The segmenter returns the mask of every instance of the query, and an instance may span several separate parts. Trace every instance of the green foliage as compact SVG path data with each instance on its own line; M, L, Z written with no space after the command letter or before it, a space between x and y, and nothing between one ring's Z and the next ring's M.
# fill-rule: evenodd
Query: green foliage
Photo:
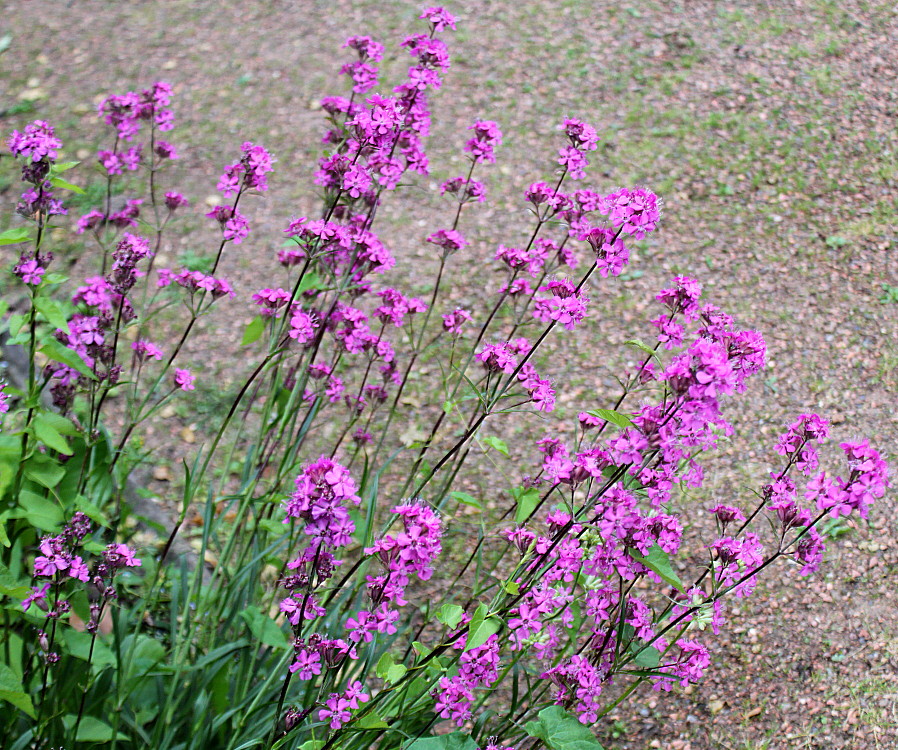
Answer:
M602 750L602 747L589 729L559 706L554 705L541 710L538 715L538 720L529 722L525 726L528 735L542 741L549 750Z

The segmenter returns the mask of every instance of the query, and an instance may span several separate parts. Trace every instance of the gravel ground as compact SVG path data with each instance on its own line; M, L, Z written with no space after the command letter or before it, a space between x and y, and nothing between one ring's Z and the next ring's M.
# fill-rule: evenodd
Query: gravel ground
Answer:
M474 243L459 260L463 269L490 257L497 242L512 244L523 235L522 187L549 174L558 144L555 126L566 115L592 121L604 137L585 184L600 189L644 183L666 199L662 229L637 251L627 276L592 288L594 320L558 349L551 366L564 387L560 416L613 399L613 372L632 355L618 345L635 335L648 338L652 295L677 272L701 279L712 301L766 334L771 367L728 412L738 433L711 467L704 499L744 500L773 464L772 445L781 426L799 412L816 410L834 421L834 442L863 435L890 454L898 431L898 301L898 254L898 11L892 2L829 1L630 3L486 0L449 6L459 16L459 32L448 35L454 65L433 106L432 177L389 199L378 230L403 260L392 278L419 292L426 290L428 261L422 238L444 221L435 185L461 170L464 129L473 119L495 119L507 134L498 165L480 173L490 187L490 203L465 213L462 229ZM211 246L211 228L201 215L221 168L247 139L266 144L280 159L268 195L246 207L254 231L249 240L228 254L221 270L245 297L268 281L287 218L313 211L317 201L311 183L323 123L317 99L344 90L337 76L345 36L365 32L389 44L412 28L418 5L405 2L136 2L109 4L34 2L4 12L11 45L0 58L0 104L5 132L37 117L54 122L72 157L87 158L102 142L92 106L100 97L169 79L174 85L177 129L170 135L184 155L165 179L195 200L194 212L168 240L161 265ZM702 684L669 695L643 694L602 725L600 735L608 748L738 749L761 748L892 748L898 746L898 621L894 576L898 555L894 492L864 521L841 529L819 574L800 581L786 569L767 579L719 639L713 670ZM248 304L236 303L226 313L206 322L188 355L208 385L198 390L214 411L217 394L234 386L240 333L253 314ZM176 409L151 435L170 462L187 452L201 425ZM12 167L0 164L0 188L5 206L13 202ZM458 287L452 296L472 302L482 291ZM699 558L702 521L689 531ZM486 290L494 288L489 263L483 262ZM75 256L75 274L92 270ZM396 55L385 67L396 71L402 63ZM166 482L153 485L165 501Z

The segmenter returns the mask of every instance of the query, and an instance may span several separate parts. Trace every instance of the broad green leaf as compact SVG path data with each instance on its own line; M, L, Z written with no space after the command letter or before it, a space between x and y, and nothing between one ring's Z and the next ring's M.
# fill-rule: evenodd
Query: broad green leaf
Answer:
M241 346L252 344L259 340L264 332L266 321L262 316L256 316L245 328L241 342Z
M52 186L60 189L64 189L79 194L84 194L84 189L60 177L51 177L50 182Z
M82 512L95 522L105 527L109 527L110 523L108 518L99 506L80 495L76 501L75 505L77 510Z
M321 287L321 280L315 272L307 272L299 286L297 290L297 296L312 289L317 289Z
M90 650L92 636L88 633L77 631L70 627L62 629L62 637L65 644L67 653L83 661L87 661L89 654L92 665L98 668L116 665L116 659L112 649L98 637L94 643L92 656Z
M461 621L464 614L464 610L461 606L447 603L442 605L440 609L437 613L437 619L442 623L452 630L456 629Z
M55 501L37 494L30 490L24 489L19 492L18 502L23 511L22 516L32 525L46 532L55 532L64 520L63 512Z
M532 737L538 738L551 750L603 750L603 748L589 729L558 705L552 705L539 712L537 721L528 722L524 727L526 732Z
M458 491L452 491L449 496L464 504L477 508L478 510L482 510L483 508L482 502L478 499L466 493Z
M503 588L505 592L513 596L519 595L520 589L520 584L516 581L509 581L504 584Z
M4 595L16 599L24 600L30 593L31 589L27 581L23 581L16 578L4 564L0 562L0 595Z
M515 522L519 524L525 522L527 518L531 515L537 506L540 500L540 495L538 490L534 487L526 488L520 486L510 490L517 504L515 516Z
M67 335L70 331L66 316L61 307L56 301L45 297L39 297L34 300L34 306L46 319L55 328L63 330Z
M466 640L465 652L482 645L493 635L498 632L503 622L496 615L488 615L488 609L486 605L481 603L477 608L469 624L468 632Z
M634 425L631 419L628 415L613 410L605 409L596 409L586 412L591 415L622 428L634 427Z
M510 455L508 447L506 443L497 437L493 436L489 436L481 438L482 442L492 447L504 456L509 457Z
M656 648L652 646L645 646L642 642L634 641L628 650L634 655L633 662L639 666L648 669L656 669L660 663L660 651Z
M7 329L10 336L14 337L18 334L26 320L25 316L21 314L11 314L7 320Z
M78 729L76 741L87 743L102 743L111 742L115 736L119 740L127 740L128 736L121 732L116 735L112 727L99 719L91 716L82 716ZM76 714L68 714L62 719L66 729L70 731L74 728L77 718Z
M391 654L385 652L379 660L375 669L375 674L382 679L391 683L395 683L402 679L408 670L406 666L395 662Z
M257 606L249 606L240 613L253 635L263 644L280 649L287 649L289 645L286 635L273 619L263 614Z
M364 729L386 729L390 727L379 715L371 713L373 714L367 714L353 724L353 728Z
M69 161L67 162L59 162L51 165L50 169L50 173L52 176L56 176L65 172L77 166L82 162L78 161Z
M258 524L259 528L263 529L274 536L283 536L290 529L289 525L285 524L281 521L273 519L261 519Z
M478 750L478 745L470 736L457 731L451 733L434 737L426 737L417 739L408 744L403 746L403 750Z
M326 742L322 740L309 740L304 743L300 746L299 750L322 750Z
M15 227L0 233L0 245L17 244L31 240L27 227Z
M66 469L61 465L59 461L46 454L36 453L25 462L24 473L26 477L48 488L52 488L56 487L66 474Z
M32 422L32 426L35 436L40 440L48 447L70 457L74 453L67 441L45 417L43 413L38 413Z
M684 591L684 585L672 568L668 554L656 544L649 551L648 555L643 556L634 550L630 548L629 553L632 558L660 576L663 581L676 588L681 591Z
M54 361L60 362L74 369L92 380L96 380L96 376L85 363L78 354L53 338L47 338L40 350L44 354L50 359Z
M37 717L30 697L25 691L21 682L10 668L5 663L0 663L0 699L4 700L10 703L33 719Z
M52 425L56 431L63 435L70 436L74 436L78 434L78 429L71 420L55 412L43 412L42 417L48 424Z

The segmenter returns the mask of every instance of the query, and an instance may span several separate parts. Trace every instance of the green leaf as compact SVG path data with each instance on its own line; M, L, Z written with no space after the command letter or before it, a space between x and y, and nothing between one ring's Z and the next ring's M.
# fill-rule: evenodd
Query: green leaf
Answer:
M32 423L32 428L36 437L40 440L48 447L62 454L69 456L73 455L73 451L66 440L52 424L50 420L46 419L44 413L38 413L35 417Z
M308 740L300 746L299 750L322 750L326 742L322 740Z
M261 316L256 316L245 328L241 342L241 346L248 345L253 343L259 340L264 332L266 323L266 319Z
M505 592L513 596L519 595L520 589L520 584L516 581L509 581L504 584L503 588Z
M649 355L656 360L660 360L660 359L655 350L650 347L640 340L636 339L632 339L624 342L624 345L634 347Z
M684 591L684 585L672 568L669 555L665 552L656 544L649 551L648 556L643 556L634 550L630 548L629 553L632 558L660 576L663 581L676 588L680 591Z
M67 162L61 162L55 163L50 166L50 173L52 176L56 176L65 172L77 166L82 162L78 161L69 161Z
M597 409L586 412L590 415L604 420L622 428L634 427L634 425L631 419L628 415L613 410L605 409Z
M99 525L106 527L110 527L110 521L100 507L83 496L79 496L75 504L76 509L82 512Z
M262 529L275 536L282 536L290 529L289 525L285 524L281 521L266 518L259 521L258 526Z
M434 737L426 737L417 739L404 746L402 750L477 750L478 745L470 736L457 731L451 733Z
M33 526L47 532L55 532L64 520L63 512L55 501L37 494L30 490L24 489L19 492L18 504L23 510L22 516Z
M16 599L24 600L30 593L31 589L27 581L23 581L16 578L4 564L0 562L0 595L4 595Z
M21 682L10 668L6 664L0 663L0 699L7 701L22 711L33 719L37 717L30 697L25 691Z
M635 664L646 669L656 669L660 663L660 651L656 648L652 646L647 646L637 641L633 641L628 649L634 656L633 660Z
M321 285L321 281L317 274L314 272L307 272L303 278L297 289L297 296L307 291L314 289L319 289Z
M7 329L10 336L15 337L21 329L26 319L24 315L20 314L11 314L7 320Z
M15 227L0 233L0 245L16 244L29 241L32 239L29 235L28 228L24 227Z
M64 189L79 194L83 194L86 192L82 188L60 177L51 177L49 180L52 186L60 189Z
M390 727L381 717L373 713L371 714L367 714L354 723L352 727L360 729L386 729Z
M121 732L116 735L112 727L99 719L91 716L82 716L78 729L76 742L99 743L111 742L114 737L119 740L127 740L128 736ZM62 719L67 730L72 731L77 720L77 715L69 714Z
M603 750L603 748L589 729L559 706L552 705L539 712L537 721L528 722L524 727L529 736L541 739L549 750Z
M519 486L510 491L517 504L515 516L515 522L519 524L523 523L533 512L537 506L540 500L540 495L538 490L534 487L526 488Z
M70 436L74 436L79 434L78 429L71 420L55 412L42 412L42 418L58 432L63 435Z
M384 680L394 684L400 680L408 671L406 666L395 662L391 654L385 652L377 663L375 672L377 676Z
M6 511L0 515L0 542L4 547L9 548L11 544L6 528L10 515L10 511Z
M63 330L67 335L70 331L66 316L61 307L56 301L49 298L39 297L34 300L34 306L46 319L50 324L56 328Z
M85 363L78 354L55 339L49 337L39 351L44 354L50 359L65 364L93 380L96 380L96 376Z
M286 635L273 619L263 614L257 606L249 606L240 613L255 638L264 644L279 649L287 649L289 645Z
M466 493L457 491L450 492L450 496L462 503L473 507L482 510L483 508L482 502L478 499Z
M66 474L66 469L55 459L47 454L35 453L25 462L24 473L26 477L48 488L52 488L56 487Z
M91 664L95 667L102 668L116 665L116 658L111 648L103 642L99 637L95 640L92 655L90 651L92 637L90 633L77 631L69 626L62 631L63 640L66 646L67 653L83 661L88 661L89 655Z
M481 441L487 445L492 447L504 456L509 457L510 455L508 447L506 443L497 437L493 436L481 437Z
M461 621L464 614L464 610L461 606L447 603L442 605L440 609L437 613L437 619L442 623L452 630L456 629Z
M492 615L488 615L488 609L485 604L481 603L477 608L470 622L466 641L465 652L482 645L501 628L502 622L497 616Z

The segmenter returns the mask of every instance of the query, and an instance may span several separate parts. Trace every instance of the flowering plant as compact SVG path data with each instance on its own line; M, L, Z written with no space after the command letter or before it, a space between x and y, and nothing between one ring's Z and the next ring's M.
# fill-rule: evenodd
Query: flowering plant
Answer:
M470 166L440 186L451 216L420 239L431 248L437 271L427 299L378 282L397 262L373 228L378 209L403 179L428 174L429 101L450 65L442 34L456 22L443 7L422 12L427 29L401 41L413 64L390 94L377 93L383 45L365 36L350 36L352 95L322 100L329 124L314 181L324 192L320 217L294 217L284 231L280 281L247 295L218 274L223 255L255 239L243 197L265 193L276 161L262 145L246 142L217 182L223 200L207 213L216 241L205 268L154 268L165 230L191 204L181 193L160 188L179 147L158 137L175 126L168 83L103 99L98 114L114 132L113 146L96 154L106 198L74 225L100 249L97 274L71 289L53 268L47 229L68 211L56 192L81 190L61 176L77 164L57 161L64 144L47 122L33 122L8 138L27 187L16 209L23 224L0 235L0 243L25 246L12 270L28 303L6 321L8 338L29 354L23 383L0 390L0 513L6 628L0 664L0 696L15 708L0 723L5 748L91 743L127 748L357 748L582 750L601 747L590 728L643 684L660 691L698 681L710 664L711 637L725 624L727 597L749 597L761 572L779 561L797 563L803 576L819 567L825 545L817 528L823 517L865 513L889 485L884 459L864 440L841 443L848 471L820 471L818 451L829 427L817 414L800 415L773 448L783 459L749 506L730 498L711 507L717 530L697 567L678 559L684 534L677 486L701 487L704 456L734 432L722 409L765 366L765 340L702 298L701 284L681 275L656 295L655 344L636 343L641 357L611 408L586 408L572 427L549 422L558 395L541 356L555 336L580 327L589 314L591 285L620 275L631 260L628 246L658 229L661 201L641 186L602 192L577 187L600 140L595 127L565 118L553 179L531 183L522 196L534 219L526 241L494 250L503 278L483 312L445 304L441 298L459 255L472 246L462 232L462 214L487 199L488 187L473 174L496 161L503 137L497 122L476 121L463 148ZM139 429L173 398L190 398L205 372L184 367L185 344L200 319L241 300L256 313L241 342L260 351L222 420L183 475L183 510L153 550L135 534L127 483L143 460ZM495 510L458 488L480 453L511 453L485 426L535 416L554 427L530 445L505 507ZM440 381L430 385L430 431L398 445L394 428L423 361L440 360ZM182 330L163 345L150 339L155 314L178 302L187 310ZM198 556L174 565L172 553L191 511L203 526ZM124 170L146 173L147 193L113 210L114 189ZM450 523L462 507L482 520L477 538L456 548ZM239 472L219 471L244 456Z

